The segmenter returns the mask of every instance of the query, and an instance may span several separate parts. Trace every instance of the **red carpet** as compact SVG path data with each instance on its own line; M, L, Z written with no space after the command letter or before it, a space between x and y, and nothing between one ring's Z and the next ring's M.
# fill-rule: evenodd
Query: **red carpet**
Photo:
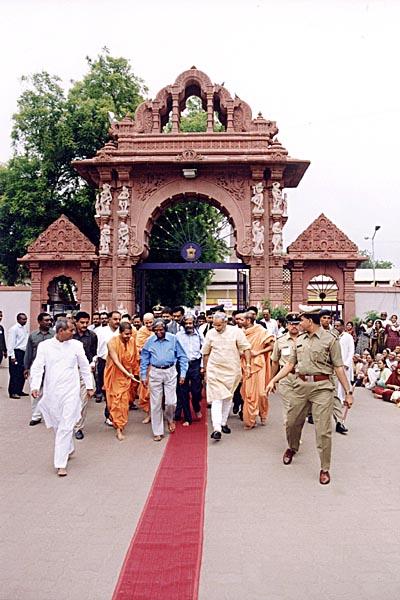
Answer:
M204 511L207 465L207 409L204 405L202 422L194 422L190 427L184 428L178 422L175 434L170 435L165 451L135 533L126 556L112 600L197 600L202 551Z

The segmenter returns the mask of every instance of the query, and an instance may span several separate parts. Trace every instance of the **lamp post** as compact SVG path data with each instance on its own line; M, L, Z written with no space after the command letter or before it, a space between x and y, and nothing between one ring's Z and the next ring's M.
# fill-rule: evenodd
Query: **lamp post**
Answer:
M372 251L371 256L373 272L373 286L376 287L376 282L375 261L375 254L374 239L376 235L377 231L382 227L380 225L376 225L374 229L373 235L371 236L372 237L368 236L363 239L369 240L370 238L371 242Z

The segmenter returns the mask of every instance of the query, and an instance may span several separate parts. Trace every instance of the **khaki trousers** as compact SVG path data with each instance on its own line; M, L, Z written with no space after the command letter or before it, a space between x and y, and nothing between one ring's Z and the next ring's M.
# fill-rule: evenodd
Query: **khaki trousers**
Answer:
M280 395L282 399L282 405L283 421L285 427L287 423L287 417L289 409L291 404L291 400L294 394L293 389L294 377L290 374L278 383L278 390ZM291 379L289 380L289 376Z
M319 382L303 382L301 379L297 378L293 386L293 395L291 399L287 417L286 430L288 445L292 450L298 451L301 437L302 429L309 410L311 409L315 427L316 443L321 465L321 470L330 470L331 454L332 430L332 420L334 397L334 385L330 380L326 380Z

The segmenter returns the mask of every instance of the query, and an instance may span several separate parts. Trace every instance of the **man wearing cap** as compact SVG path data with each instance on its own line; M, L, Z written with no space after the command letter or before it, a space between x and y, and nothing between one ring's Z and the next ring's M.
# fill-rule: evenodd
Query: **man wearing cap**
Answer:
M156 304L156 305L152 307L152 312L154 316L155 319L161 318L162 316L162 312L164 307L159 304Z
M284 465L289 465L299 448L301 434L310 403L315 424L316 440L321 466L319 480L322 485L330 484L330 474L332 419L334 396L334 387L333 374L335 373L345 390L345 399L344 403L349 409L352 405L352 390L348 383L343 364L339 341L335 335L323 329L320 325L320 309L305 307L300 306L301 312L301 328L303 332L297 339L291 350L288 362L267 386L267 393L273 391L277 382L296 369L296 380L293 386L293 395L288 412L286 430L288 447L283 456Z
M276 375L279 369L284 367L288 363L292 348L296 343L299 332L300 314L292 312L286 316L287 327L288 331L282 336L277 339L274 346L271 358L272 364L272 378ZM279 382L279 392L282 398L283 408L283 418L285 427L287 423L287 416L293 394L293 389L296 378L294 373L289 373L286 377Z

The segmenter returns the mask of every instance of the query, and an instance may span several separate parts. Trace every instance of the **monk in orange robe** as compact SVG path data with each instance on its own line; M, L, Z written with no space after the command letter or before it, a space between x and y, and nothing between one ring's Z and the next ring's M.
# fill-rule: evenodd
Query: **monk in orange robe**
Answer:
M117 437L121 442L124 438L123 432L128 420L129 406L129 402L132 395L132 389L137 378L136 375L138 367L136 341L134 336L132 336L132 325L128 322L121 322L119 328L119 335L112 338L108 343L108 355L104 375L104 387L106 391L107 404L113 425L116 430Z
M138 359L140 362L140 353L146 341L153 333L154 315L151 313L146 313L143 317L143 321L144 325L137 331L136 342ZM150 413L150 395L149 388L147 388L140 383L138 392L139 396L138 406L147 414L142 423L146 424L151 422Z
M241 392L244 404L243 409L243 419L245 429L253 429L256 425L256 417L260 417L261 425L265 425L267 419L269 407L268 398L265 392L265 387L266 381L269 381L271 372L270 359L270 355L272 351L274 342L274 336L269 334L267 330L261 325L254 323L256 317L251 313L244 313L242 316L242 324L247 340L251 345L250 377L247 378L243 377ZM242 356L242 364L243 372L245 372L245 358Z

